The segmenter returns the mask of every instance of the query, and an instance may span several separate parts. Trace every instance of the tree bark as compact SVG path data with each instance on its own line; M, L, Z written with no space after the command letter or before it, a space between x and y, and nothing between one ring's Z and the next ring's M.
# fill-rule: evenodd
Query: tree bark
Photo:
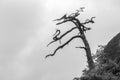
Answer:
M88 42L85 35L83 33L82 35L82 39L86 49L85 48L86 53L88 66L90 70L94 68L94 62L91 55L92 55L91 52L91 50Z
M90 47L85 35L83 29L82 31L82 27L83 27L85 26L81 24L83 23L79 23L81 22L77 19L76 20L75 18L76 22L73 22L78 28L81 35L81 39L82 39L84 44L86 53L88 66L90 70L94 68L95 64L94 66L94 61L93 61Z

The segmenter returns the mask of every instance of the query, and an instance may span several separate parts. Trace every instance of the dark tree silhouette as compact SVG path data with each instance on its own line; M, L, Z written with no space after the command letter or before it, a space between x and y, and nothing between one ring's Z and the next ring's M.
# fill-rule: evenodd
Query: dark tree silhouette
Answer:
M93 19L96 17L91 17L91 19L86 19L84 23L81 23L79 19L77 18L80 14L80 12L83 12L84 7L83 7L78 10L76 10L76 12L69 15L66 14L62 17L58 19L53 20L56 21L57 21L59 22L55 25L59 25L67 22L71 22L76 25L75 26L75 27L72 28L64 33L65 34L60 35L61 33L61 31L60 30L56 30L56 32L53 38L53 41L50 42L47 46L48 46L53 43L57 41L59 41L64 37L71 32L76 29L78 30L78 34L76 34L76 35L72 37L67 41L63 44L62 44L58 47L56 48L53 54L50 54L46 55L46 58L50 56L54 56L59 49L61 49L68 44L74 39L78 38L82 39L82 40L84 44L84 46L76 47L77 48L84 49L86 52L87 60L89 69L92 70L90 69L94 68L94 64L91 54L91 50L88 42L86 38L85 33L87 31L92 29L89 27L84 26L89 23L94 23Z

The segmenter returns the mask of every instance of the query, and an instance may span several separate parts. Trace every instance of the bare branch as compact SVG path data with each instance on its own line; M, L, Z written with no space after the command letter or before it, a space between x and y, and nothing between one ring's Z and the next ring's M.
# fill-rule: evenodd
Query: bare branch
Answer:
M86 32L87 31L92 29L90 27L86 27L83 25L90 23L94 23L93 19L96 17L91 17L90 21L89 19L85 19L87 20L83 23L80 23L82 31Z
M96 23L92 20L97 17L91 17L91 19L85 19L87 20L83 23L80 23L84 25L90 23Z
M64 20L61 22L59 22L55 25L59 25L68 21L70 20Z
M55 34L52 35L54 36L60 36L58 35L62 32L58 29L57 28Z
M75 20L75 16L76 17L80 14L78 13L73 13L67 17L62 21L57 23L56 25L59 25L66 22L70 21Z
M83 12L85 8L86 7L81 7L77 10L75 11L79 12Z
M89 30L91 30L91 28L89 27L85 27L85 26L81 29L85 32Z
M57 37L57 39L50 42L47 46L47 47L51 44L59 40L60 40L66 35L71 32L75 29L77 29L77 27L73 27L73 28L69 30L63 34L59 37Z
M52 20L55 21L60 21L62 22L59 22L55 25L59 25L66 22L70 20L67 16L67 14L65 14L65 15L58 19ZM62 19L63 21L61 21Z
M80 15L79 11L76 12L71 14L67 17L74 18Z
M54 56L59 49L61 49L72 41L73 39L78 38L82 38L82 36L80 35L76 35L78 36L74 36L67 41L67 42L55 49L54 53L52 54L51 54L46 55L45 59L46 58L50 56Z
M51 44L57 41L51 41L47 46L47 47Z
M61 44L61 40L59 39L53 41L51 41L47 46L47 47L51 44L58 41L59 40L60 45Z
M61 18L53 20L54 21L58 21L65 20L59 23L56 24L58 25L64 23L66 21L72 19L70 18L74 18L78 16L79 15L81 14L79 13L84 11L82 10L86 8L84 7L82 7L79 9L75 11L77 12L70 14L68 17L67 14L63 15Z
M88 48L84 47L78 46L80 47L76 47L76 48L80 48L86 50Z
M66 13L63 17L61 17L60 19L56 19L53 21L58 21L63 20L63 21L56 24L57 25L64 23L68 21L71 21L75 18L81 14L79 13L84 11L82 10L86 7L82 7L78 10L75 11L78 11L69 15L68 14L68 18Z
M91 23L96 23L92 20L97 17L92 17L91 19Z
M77 27L73 27L73 28L69 30L59 37L59 39L61 39L66 35L75 29L77 29Z
M81 14L79 13L84 11L82 10L86 8L85 7L81 7L79 10L75 10L78 12L73 13L68 16L70 18L75 18Z
M58 37L60 35L61 31L58 29L57 29L54 35L52 36L54 36L53 39L55 41L59 40Z
M60 35L61 31L58 29L56 29L56 31L54 35L53 34L54 38L53 36L53 41L50 42L47 46L47 47L54 42L59 41L57 40L61 40L57 37ZM61 44L61 41L60 42Z
M59 21L63 19L67 19L67 14L65 14L65 15L58 19L52 20L55 21Z

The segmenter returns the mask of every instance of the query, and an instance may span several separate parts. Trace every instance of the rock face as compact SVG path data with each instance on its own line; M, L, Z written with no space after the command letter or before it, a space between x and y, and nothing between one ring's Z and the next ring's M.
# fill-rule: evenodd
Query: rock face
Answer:
M113 61L116 57L120 56L120 33L119 33L109 41L104 50L105 54L106 57L112 59Z

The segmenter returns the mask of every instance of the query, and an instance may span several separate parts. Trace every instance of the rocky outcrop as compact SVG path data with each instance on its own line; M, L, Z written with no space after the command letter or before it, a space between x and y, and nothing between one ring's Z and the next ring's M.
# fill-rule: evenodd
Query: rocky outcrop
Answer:
M120 33L119 33L109 41L104 50L105 55L108 59L109 58L113 60L117 57L120 56Z

